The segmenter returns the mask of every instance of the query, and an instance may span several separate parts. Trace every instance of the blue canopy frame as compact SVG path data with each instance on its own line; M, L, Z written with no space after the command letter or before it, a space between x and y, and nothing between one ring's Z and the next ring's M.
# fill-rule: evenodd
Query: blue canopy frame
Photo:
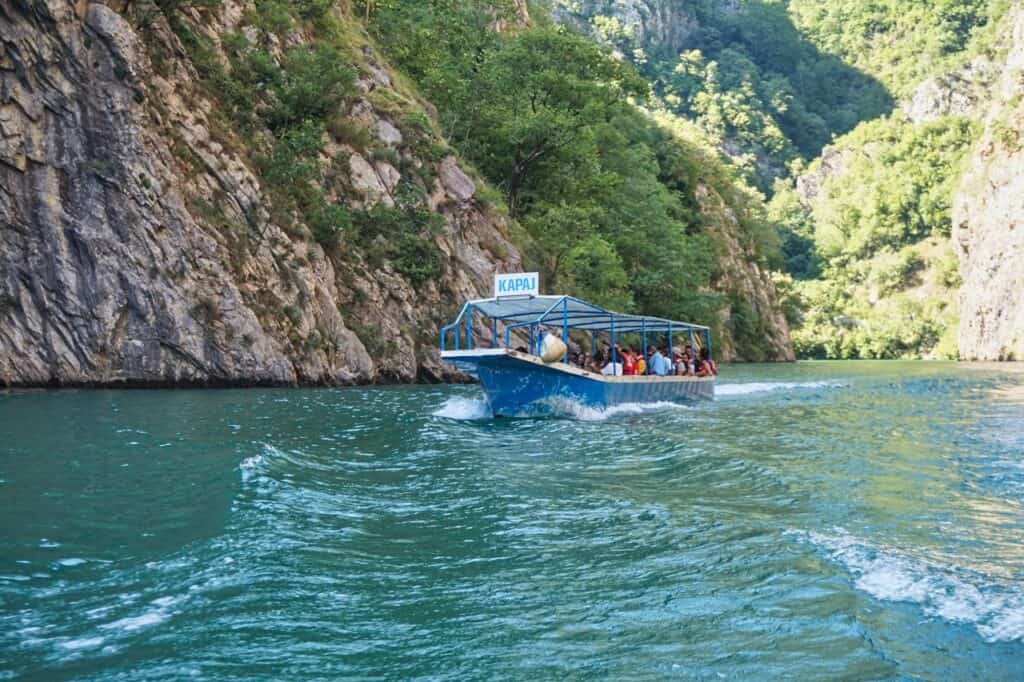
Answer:
M492 336L492 347L498 348L498 322L505 327L504 344L507 349L510 342L510 334L513 329L529 327L531 353L538 353L542 335L538 333L542 326L561 326L562 340L568 345L569 329L591 331L592 353L596 348L596 333L610 334L613 362L616 361L615 341L617 334L640 333L642 340L642 353L647 355L647 334L666 334L671 349L673 333L685 332L692 345L695 334L702 336L709 353L712 347L709 327L655 317L617 313L573 297L561 296L502 297L469 301L465 303L455 321L441 329L440 348L446 350L447 337L450 332L454 335L454 350L471 350L473 346L473 321L476 314L491 320Z

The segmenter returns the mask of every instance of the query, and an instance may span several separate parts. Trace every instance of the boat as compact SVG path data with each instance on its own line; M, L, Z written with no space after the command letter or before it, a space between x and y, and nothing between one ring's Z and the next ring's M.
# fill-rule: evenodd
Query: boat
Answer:
M659 346L673 348L673 341L682 337L696 349L711 348L711 334L707 327L655 317L618 313L568 295L539 295L536 272L496 276L494 298L466 301L455 320L440 331L441 358L480 382L493 415L500 417L535 416L558 413L573 405L604 411L620 405L709 400L714 398L715 378L687 376L605 376L568 364L569 337L589 339L592 354L596 350L599 336L609 344L613 363L617 361L615 344L624 339L638 345L646 358L649 342L660 341ZM565 345L561 357L548 363L541 357L544 338L551 333ZM474 333L483 340L483 344L475 344Z

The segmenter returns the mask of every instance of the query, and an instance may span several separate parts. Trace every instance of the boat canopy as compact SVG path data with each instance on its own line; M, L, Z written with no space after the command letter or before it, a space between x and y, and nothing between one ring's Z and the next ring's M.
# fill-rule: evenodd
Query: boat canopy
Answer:
M441 330L441 349L446 350L446 338L450 331L454 333L455 349L473 349L472 326L474 314L491 319L493 346L498 347L498 322L504 326L506 348L509 343L511 329L528 327L532 347L534 339L540 339L539 329L546 326L561 328L563 341L567 341L569 330L584 330L592 333L609 333L613 344L619 334L641 334L646 348L646 334L668 334L670 346L672 335L677 332L687 333L692 340L695 334L703 337L704 345L710 347L710 331L708 327L656 317L613 312L571 296L561 295L540 295L536 296L500 297L467 301L455 321Z

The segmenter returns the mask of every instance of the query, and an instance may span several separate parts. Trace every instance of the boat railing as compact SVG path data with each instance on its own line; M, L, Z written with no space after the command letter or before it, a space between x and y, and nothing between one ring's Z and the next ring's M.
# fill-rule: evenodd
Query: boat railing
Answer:
M472 315L466 318L466 312L471 307L467 302L463 306L455 320L450 324L443 327L440 332L440 349L443 351L447 350L446 343L447 336L449 331L454 331L454 350L462 350L460 346L460 328L464 318L466 319L467 349L472 349L472 330L471 321Z
M497 349L502 338L499 334L498 322L504 327L504 347L510 347L512 330L528 328L530 351L536 354L541 335L538 331L547 326L560 326L562 340L568 348L570 330L590 331L592 352L596 351L597 333L605 333L609 335L613 363L616 359L616 339L627 334L639 334L642 355L647 356L649 335L664 335L669 348L673 347L673 337L684 332L693 348L705 347L710 353L711 345L710 330L706 327L649 316L618 314L569 296L561 296L551 303L543 300L543 306L538 305L533 312L519 312L507 315L495 315L486 306L503 299L494 299L466 302L453 322L440 329L440 350L449 350L448 337L452 335L453 351L474 349L473 329L474 315L479 311L473 303L482 303L480 315L491 320L491 344ZM576 306L574 310L569 311L570 303ZM529 319L523 320L525 314L531 315Z
M505 348L509 348L511 341L511 332L515 329L525 327L529 327L529 347L531 353L536 353L535 345L540 340L537 339L536 330L537 323L534 321L528 321L505 326L504 343Z

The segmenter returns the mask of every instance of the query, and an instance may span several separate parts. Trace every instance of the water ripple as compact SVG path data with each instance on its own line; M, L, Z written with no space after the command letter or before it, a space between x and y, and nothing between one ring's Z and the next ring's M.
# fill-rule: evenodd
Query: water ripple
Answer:
M0 677L174 679L573 677L652 678L1017 678L1024 651L1022 516L1024 405L1001 398L1014 381L992 373L964 374L954 365L915 363L811 363L779 368L731 368L714 403L636 408L594 415L569 408L561 419L494 420L475 386L300 391L120 392L42 392L3 401L0 526Z

